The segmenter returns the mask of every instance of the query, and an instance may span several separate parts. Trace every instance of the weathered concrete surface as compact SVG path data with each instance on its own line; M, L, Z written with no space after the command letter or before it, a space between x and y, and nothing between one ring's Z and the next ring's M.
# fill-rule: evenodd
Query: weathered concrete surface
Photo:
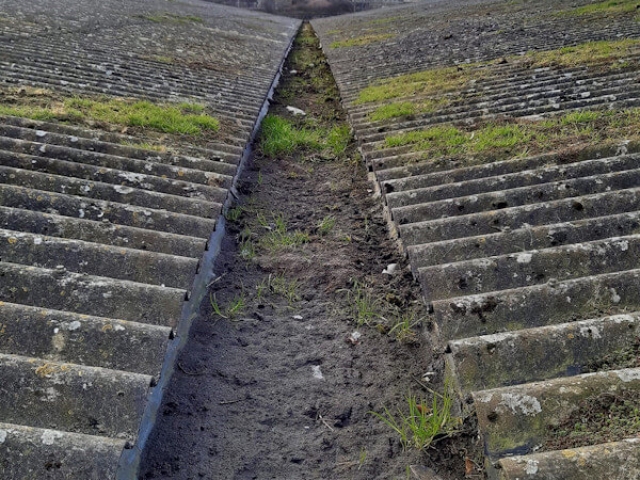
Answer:
M46 94L52 106L68 97L145 99L155 103L196 103L221 122L219 131L189 137L83 118L29 119L29 112L0 111L0 390L0 479L113 479L124 450L135 453L142 418L150 419L149 394L157 396L169 368L162 369L168 351L175 351L188 326L188 299L201 264L204 250L216 251L214 229L221 230L221 216L235 178L285 54L300 22L199 2L65 0L61 2L0 0L0 109L19 106Z
M506 479L519 478L525 480L575 480L587 478L638 478L640 474L640 447L638 438L630 438L619 442L598 445L529 455L525 457L521 456L508 457L500 460L500 479Z
M456 147L456 141L473 139L483 125L525 125L588 109L616 113L640 106L640 90L637 83L640 29L634 8L596 2L590 9L575 9L594 2L542 2L463 1L457 2L425 2L419 5L313 21L338 84L367 165L377 180L393 234L397 234L432 311L431 324L447 352L447 370L462 399L473 395L488 456L488 475L493 479L637 478L637 446L622 442L559 452L533 453L546 435L545 428L558 413L553 406L573 404L568 392L596 395L599 388L618 388L616 381L637 374L635 370L576 377L586 367L602 365L607 355L635 350L639 284L634 238L640 231L637 162L638 140L615 125L605 136L589 135L549 149L509 147L492 149L486 155ZM566 63L554 54L601 45L587 42L624 39L629 47L621 55L587 56ZM426 154L440 140L448 153ZM618 446L631 457L628 468L622 465ZM504 396L501 414L487 419ZM454 126L462 137L443 140ZM423 143L407 141L424 131ZM555 59L534 64L532 57ZM536 401L515 402L526 394Z
M635 395L640 387L640 369L627 369L589 374L497 389L477 391L473 393L479 423L485 445L485 453L492 460L511 455L522 455L535 452L543 444L550 426L557 425L562 418L577 408L578 403L602 393L625 390Z
M55 480L100 480L114 476L118 458L126 444L126 440L64 432L56 430L42 429L4 423L0 423L0 471L5 479L36 480L48 479Z

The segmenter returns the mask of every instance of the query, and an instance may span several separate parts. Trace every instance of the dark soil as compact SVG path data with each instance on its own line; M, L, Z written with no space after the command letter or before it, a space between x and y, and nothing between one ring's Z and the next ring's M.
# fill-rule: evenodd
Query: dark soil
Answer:
M216 280L210 285L210 299L203 303L166 394L141 469L140 479L398 479L412 478L409 465L424 465L436 470L443 479L482 478L476 431L470 420L455 426L459 433L442 436L425 450L403 449L398 436L370 412L405 410L407 395L416 395L430 405L433 391L443 391L442 359L436 353L422 320L427 314L412 274L395 241L389 237L380 202L367 178L367 174L352 142L346 152L334 155L302 148L271 159L257 152L241 176L239 205L228 213L228 230L215 268ZM332 126L346 122L334 82L309 26L305 25L291 56L270 112L304 125ZM306 118L294 117L284 107L293 106L308 112ZM391 264L398 264L393 274L382 273Z

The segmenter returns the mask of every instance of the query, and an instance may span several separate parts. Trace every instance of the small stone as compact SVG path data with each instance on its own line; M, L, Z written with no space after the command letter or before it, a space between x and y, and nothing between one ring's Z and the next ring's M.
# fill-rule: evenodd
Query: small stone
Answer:
M294 115L301 115L303 116L307 114L302 110L298 108L290 106L287 106L286 109L288 111Z
M393 264L389 264L382 272L383 274L392 275L396 272L398 265L395 263L391 263Z
M294 315L292 318L295 320L302 321L303 319L304 318L300 315Z
M36 132L36 136L41 137L43 137L47 135L47 132L42 130L37 130Z
M312 373L314 378L319 380L323 380L324 378L323 374L322 374L320 366L312 366Z

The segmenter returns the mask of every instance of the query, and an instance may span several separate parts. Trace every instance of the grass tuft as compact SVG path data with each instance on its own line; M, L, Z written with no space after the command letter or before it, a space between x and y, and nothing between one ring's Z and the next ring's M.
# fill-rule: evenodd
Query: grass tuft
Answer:
M190 103L172 104L155 104L146 100L132 100L108 98L98 99L73 97L51 102L44 102L12 104L4 103L0 105L0 114L5 115L19 116L39 120L55 120L77 122L98 121L113 125L147 128L165 133L197 135L206 131L215 133L219 128L219 121L213 117L204 113L205 106Z
M226 307L222 307L218 302L214 294L210 292L209 300L210 298L210 303L216 315L224 319L233 320L245 310L246 306L246 301L243 294L234 297Z
M348 126L342 125L333 127L329 129L317 127L298 126L290 120L280 116L271 114L264 118L262 125L260 147L263 153L271 158L290 155L297 151L306 151L321 152L326 151L331 155L339 157L345 153L351 139L351 134Z
M383 407L383 413L370 412L397 433L404 449L412 448L423 450L430 446L437 437L450 435L456 432L460 422L460 418L452 416L451 410L453 405L453 399L447 382L445 382L444 394L433 392L434 396L430 408L426 401L414 395L408 395L406 399L407 409L402 411L399 407L394 415L387 407Z
M380 34L370 34L344 40L336 41L330 44L330 48L334 49L361 46L367 45L378 42L395 37L395 34L389 33L382 33Z
M267 221L264 217L260 215L258 220L261 225L269 231L259 239L258 244L260 248L269 252L273 252L285 249L291 247L296 247L308 243L310 240L309 234L299 230L289 231L286 220L282 214L272 214L272 221Z
M466 157L466 162L479 161L494 161L510 156L534 155L566 147L568 145L590 144L602 142L611 144L625 140L638 140L638 129L640 125L640 108L635 108L624 111L587 110L568 113L548 118L542 121L530 121L523 119L513 119L498 121L491 121L471 127L455 126L438 126L385 137L384 148L391 148L408 146L412 151L421 152L421 158L437 159L444 157Z
M557 16L579 16L583 15L605 13L605 14L622 13L637 12L638 4L637 0L606 0L559 12Z
M335 217L331 216L326 216L319 222L317 226L318 234L321 236L325 236L329 234L333 229L335 227L336 221Z
M360 91L356 104L372 103L397 98L420 96L439 95L461 89L468 82L481 80L493 74L490 68L496 61L481 63L473 63L449 67L432 69L382 80ZM616 69L623 68L627 65L619 62L634 52L640 45L640 39L624 39L620 40L592 41L577 45L546 51L531 51L522 56L510 56L505 60L510 63L523 65L533 68L538 68L552 66L569 67L580 65L608 64L609 68ZM371 114L384 116L386 112L392 112L393 107L388 106L380 112ZM423 106L425 112L434 105Z

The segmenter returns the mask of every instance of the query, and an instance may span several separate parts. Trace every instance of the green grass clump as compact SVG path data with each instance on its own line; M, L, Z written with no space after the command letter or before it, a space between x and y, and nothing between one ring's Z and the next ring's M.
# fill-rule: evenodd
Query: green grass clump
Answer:
M470 72L475 64L468 64L463 66L433 69L383 80L377 84L365 88L360 92L356 103L361 104L422 94L426 95L430 94L441 93L458 89L468 81L476 76Z
M594 41L588 42L574 46L563 47L556 50L529 52L521 58L523 62L530 65L535 68L545 67L553 65L568 67L579 65L599 63L605 61L615 61L631 54L634 49L640 46L640 40L636 39L624 39L620 40L612 40Z
M328 132L326 138L326 145L333 154L338 157L345 153L351 140L351 132L348 125L340 125L331 128Z
M470 81L486 79L493 73L489 67L496 62L492 62L466 64L452 67L437 68L383 80L361 90L355 104L363 104L382 101L397 98L404 98L418 95L422 96L437 95L458 90ZM632 53L640 44L640 39L623 39L620 40L595 41L548 51L529 52L522 56L511 56L506 59L509 63L526 65L532 68L548 67L552 65L566 67L604 63L609 61L609 66L614 69L623 68L626 64L618 62Z
M286 299L289 306L300 300L300 285L297 279L288 279L283 275L269 276L264 285L265 289L276 295L278 295Z
M379 303L376 299L371 289L357 282L355 282L352 288L347 291L347 296L350 306L350 316L355 321L358 326L369 325L373 320L381 319L381 307Z
M234 320L237 316L242 314L246 307L246 302L244 294L237 295L224 307L220 305L213 293L210 293L209 300L210 298L210 303L215 314L219 317L230 320Z
M373 121L379 121L387 119L409 115L416 114L418 110L415 103L407 102L400 102L384 105L379 107L368 116Z
M317 226L318 232L320 236L325 236L329 234L333 229L335 227L336 221L335 217L331 216L326 216L319 222Z
M73 97L51 102L14 104L0 104L0 114L24 117L39 120L56 120L83 123L90 121L98 121L113 125L148 128L166 133L198 135L206 131L215 132L219 129L219 121L213 117L205 114L203 106L189 103L175 104L157 104L144 100L137 101L121 99L95 99Z
M389 33L379 34L371 34L353 38L333 42L330 46L332 49L343 48L367 45L385 40L393 37L396 35Z
M455 433L461 422L459 418L452 415L453 399L447 382L445 382L444 394L433 392L434 396L430 408L428 403L414 395L406 396L407 410L397 408L395 415L385 406L382 413L374 412L369 412L380 419L397 434L404 449L412 448L423 450L430 446L437 436L447 436Z
M639 138L640 120L640 108L623 111L577 111L539 121L529 121L516 119L494 122L487 122L474 127L450 126L437 126L390 136L385 139L383 148L410 146L412 151L421 152L423 158L435 158L451 156L463 156L485 160L496 160L510 156L532 155L566 147L568 145L592 144L601 142L610 144L624 140L635 140Z
M385 146L390 147L396 147L408 145L412 145L414 150L427 150L436 149L445 153L451 154L462 153L465 146L469 141L468 135L459 128L451 126L436 126L425 130L408 132L398 135L386 137L385 142Z
M321 150L323 147L322 138L319 131L307 128L296 127L292 122L280 116L271 114L266 116L262 124L262 138L260 143L260 147L265 154L272 157L283 155L289 155L299 148L314 150Z
M613 13L623 13L636 12L638 4L637 0L606 0L563 11L558 13L559 16L577 16L589 14L600 13L612 14Z
M204 107L192 104L160 105L144 100L132 102L114 99L102 101L89 99L73 98L65 101L65 106L70 110L87 117L112 124L118 124L136 127L151 128L165 133L184 134L199 134L206 130L216 132L219 128L219 123L217 119L202 113Z
M274 213L270 222L264 216L260 215L257 222L269 231L260 238L258 244L261 249L270 252L278 251L290 247L296 247L309 242L310 240L309 234L300 230L289 231L286 220L283 215Z
M299 126L290 120L277 115L267 115L263 122L262 127L260 146L262 152L268 156L273 157L292 154L296 151L314 151L318 152L327 151L338 158L347 150L351 137L349 127L345 125L336 126L329 129L318 127Z

